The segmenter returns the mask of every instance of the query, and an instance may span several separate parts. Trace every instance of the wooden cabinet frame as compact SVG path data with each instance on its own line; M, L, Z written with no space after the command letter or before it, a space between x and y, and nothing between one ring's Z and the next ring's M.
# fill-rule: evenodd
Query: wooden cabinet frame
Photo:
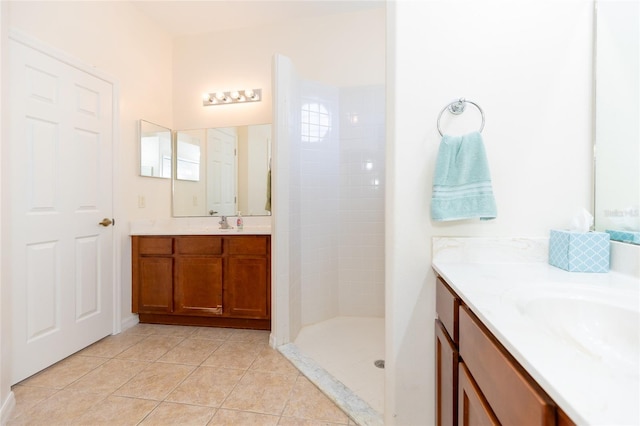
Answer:
M191 235L187 236L132 236L132 312L139 314L140 322L191 325L202 325L269 330L271 325L271 243L269 235L239 235L209 236Z
M442 278L438 277L436 281L436 318L435 323L436 381L436 425L449 426L497 425L502 424L548 426L569 426L574 425L568 417L534 380Z

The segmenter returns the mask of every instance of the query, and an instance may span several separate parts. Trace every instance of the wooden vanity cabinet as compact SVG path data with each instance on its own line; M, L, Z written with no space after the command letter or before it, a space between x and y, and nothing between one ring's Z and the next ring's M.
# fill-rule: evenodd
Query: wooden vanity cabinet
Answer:
M241 328L270 329L271 270L270 265L270 236L266 235L192 236L132 236L132 282L133 286L132 311L139 314L140 322L192 325L204 325Z
M460 342L459 347L460 355L490 405L493 411L503 424L534 425L555 425L555 405L551 399L511 356L501 344L497 342L493 336L467 306L463 306L460 310L459 322L460 326Z
M436 285L436 308L437 312L436 327L436 420L438 425L514 425L569 426L574 424L567 416L497 340L472 311L461 300L442 278L438 277Z

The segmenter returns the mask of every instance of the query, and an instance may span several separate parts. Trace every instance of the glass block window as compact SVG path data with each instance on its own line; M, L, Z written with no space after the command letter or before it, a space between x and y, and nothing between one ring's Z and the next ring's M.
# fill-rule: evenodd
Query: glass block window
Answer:
M301 137L303 142L320 142L328 133L331 127L331 117L329 112L322 104L315 102L311 103L306 103L302 105L301 128Z

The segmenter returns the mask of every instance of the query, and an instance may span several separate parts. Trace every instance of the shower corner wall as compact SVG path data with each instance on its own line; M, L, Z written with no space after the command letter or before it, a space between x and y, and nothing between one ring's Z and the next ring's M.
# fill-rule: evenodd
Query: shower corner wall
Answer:
M274 311L274 342L284 351L298 345L320 364L312 369L312 376L321 370L352 388L355 394L347 400L361 402L361 409L355 410L379 420L366 424L382 424L381 417L384 395L384 371L375 367L372 361L384 358L384 293L385 93L384 85L339 88L299 79L290 61L286 60L282 69L275 71L277 85L274 100L276 115L275 153L278 176L275 181L276 210L281 204L285 221L274 211L276 249L274 282L276 307ZM347 353L358 357L356 366L353 359L339 355ZM340 376L339 371L349 371L351 376ZM332 392L315 381L327 394Z
M338 88L300 79L291 61L284 56L274 55L274 160L275 169L274 184L274 343L281 344L294 341L302 327L339 316L384 318L384 227L385 149L385 85Z
M340 167L339 206L340 214L338 286L339 290L339 316L384 317L385 294L384 249L385 149L385 89L383 85L344 88L340 89Z
M314 324L339 316L384 317L384 226L385 102L383 85L337 88L314 82L302 81L301 86L301 125L299 184L299 193L301 245L300 266L301 326Z

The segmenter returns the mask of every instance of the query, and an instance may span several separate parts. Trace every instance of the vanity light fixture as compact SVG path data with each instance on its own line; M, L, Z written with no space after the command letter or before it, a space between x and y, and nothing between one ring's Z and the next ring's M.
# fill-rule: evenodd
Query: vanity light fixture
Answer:
M261 89L246 89L242 90L235 90L222 92L208 93L203 94L203 106L221 105L228 104L251 102L257 102L261 100Z

